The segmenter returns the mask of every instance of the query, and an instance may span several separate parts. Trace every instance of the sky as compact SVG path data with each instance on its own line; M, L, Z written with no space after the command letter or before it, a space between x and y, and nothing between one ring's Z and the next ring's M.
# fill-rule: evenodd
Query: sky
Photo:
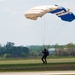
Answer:
M66 7L66 8L70 8L70 9L74 14L75 12L75 8L74 10L75 5L75 1L73 0L0 0L0 44L4 45L5 44L8 42L14 42L16 46L17 45L25 45L23 46L30 45L38 45L49 44L49 45L58 43L59 44L64 44L71 43L69 42L75 43L75 20L71 22L67 22L63 21L55 15L47 14L41 18L37 19L39 20L33 21L28 19L24 17L25 12L29 10L30 8L41 5L55 5L55 4Z

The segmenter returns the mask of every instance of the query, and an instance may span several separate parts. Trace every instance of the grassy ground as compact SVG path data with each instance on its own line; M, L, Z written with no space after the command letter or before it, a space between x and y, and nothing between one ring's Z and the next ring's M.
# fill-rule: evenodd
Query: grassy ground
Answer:
M52 58L50 59L46 59L48 60L48 64L46 65L47 64L42 64L42 63L41 59L10 59L4 60L0 60L0 71L51 71L64 70L75 70L75 58Z

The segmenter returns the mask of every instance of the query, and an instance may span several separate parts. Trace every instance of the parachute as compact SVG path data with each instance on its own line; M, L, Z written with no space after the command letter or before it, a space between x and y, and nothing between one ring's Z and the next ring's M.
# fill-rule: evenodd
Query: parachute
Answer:
M45 6L40 6L34 7L29 10L25 13L25 17L32 20L37 20L38 17L41 17L47 13L55 14L56 15L60 18L61 18L61 20L70 22L74 20L75 19L75 15L70 11L70 9L65 8L61 6L55 5L47 5Z
M50 19L50 22L52 17L47 16L50 15L49 14L56 15L61 21L69 22L73 22L71 21L75 20L75 16L71 11L71 10L62 6L56 5L44 5L40 6L37 6L30 9L26 12L25 12L24 16L28 19L33 20L32 22L36 23L35 24L35 26L34 24L31 26L34 26L34 31L35 29L37 35L39 32L39 36L44 46L45 45L52 43L52 41L56 40L56 38L60 37L56 35L60 32L60 34L63 30L64 28L65 30L65 26L64 24L62 28L61 25L59 26L55 24L52 23L54 23L54 19L52 20L53 22L49 24L48 22ZM54 37L50 39L50 36ZM42 19L41 19L38 18L43 17ZM45 16L43 15L46 15L47 14L49 15ZM52 30L52 33L49 31ZM58 25L60 23L59 21ZM62 23L66 24L64 22ZM39 20L38 20L36 19L40 19ZM54 25L51 25L52 24ZM45 46L44 47L45 49Z

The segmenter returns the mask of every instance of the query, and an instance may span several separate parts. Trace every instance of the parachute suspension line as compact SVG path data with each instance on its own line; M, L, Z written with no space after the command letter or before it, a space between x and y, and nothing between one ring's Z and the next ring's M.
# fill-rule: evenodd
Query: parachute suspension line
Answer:
M55 30L57 25L54 26L53 24L55 20L56 19L51 19L51 17L52 16L48 15L47 16L46 15L44 19L45 27L45 40L48 46L49 45L50 45L53 38L54 40L54 37L50 39L50 37L51 37L56 34L53 33L57 32L53 30ZM50 16L50 18L48 17ZM51 31L52 31L52 32L51 33ZM46 38L46 36L47 36L47 37Z
M43 44L45 48L46 35L46 28L45 30L46 26L45 17L43 20Z
M58 37L61 30L62 30L60 24L57 23L55 24L54 25L53 31L54 30L52 37L54 37L52 39L52 43L57 40Z
M47 29L46 25L47 27L46 22L46 18L42 19L44 18L40 18L40 19L36 21L32 21L34 22L33 29L36 34L37 37L41 42L43 46L43 50L45 47L46 35L46 27ZM38 34L38 35L37 36L37 34Z
M62 33L64 26L61 26L61 22L55 24L54 21L56 21L56 19L55 18L51 20L50 18L49 20L52 21L52 22L48 23L48 17L48 16L49 15L45 16L44 17L41 23L42 23L41 26L42 24L42 28L43 32L42 30L43 36L42 34L43 43L43 47L44 49L46 44L50 45L50 43L52 43L57 40L61 33ZM48 37L48 36L53 37L51 39L49 38ZM51 31L52 29L52 33ZM56 43L58 43L57 41ZM49 40L50 40L50 41L49 42ZM48 42L48 43L47 44L47 42Z
M45 41L46 29L46 23L45 19L40 18L42 19L36 21L32 21L34 22L33 29L36 34L36 35L39 40L39 42L40 40L43 46L44 49L45 47ZM40 21L41 21L41 22L40 23ZM38 34L38 35L37 36L37 34ZM37 40L37 39L36 38L36 40Z
M34 21L34 23L33 27L34 25L33 29L36 34L37 37L39 41L43 39L42 38L41 35L42 37L40 30L40 23L38 21ZM36 40L37 40L37 39L36 38Z
M47 16L45 15L42 22L43 22L43 26L42 24L43 28L43 32L42 30L43 34L43 39L42 37L43 41L43 46L45 50L46 47L45 46L47 43L46 44L47 40L46 42L47 38L46 40L47 36L47 27L48 29L47 20Z
M63 23L61 26L61 22L56 24L58 25L57 26L55 30L56 30L54 33L53 37L53 41L57 41L56 40L61 38L58 37L61 36L61 35L63 31L64 28L65 30L65 25ZM59 42L55 42L57 43ZM63 37L63 36L62 35L62 37Z
M50 29L51 27L49 26L53 25L48 22L50 22L49 17L49 15L48 14L44 15L43 22L43 42L44 48L46 48L45 45L50 45L49 39L50 40L49 36L51 36L49 34L51 30ZM52 33L51 32L51 34L52 34Z
M37 19L36 25L37 23L36 28L37 28L36 31L37 29L37 34L39 34L39 36L41 43L43 47L44 50L45 46L44 43L45 45L45 26L44 22L42 18L41 17L38 21Z
M53 42L56 38L58 35L57 34L58 30L58 26L53 23L52 25L53 25L52 29L53 29L51 34L52 38L51 39L51 43L53 43ZM54 19L54 21L55 21L55 20ZM53 22L53 21L52 20L52 22Z
M65 32L67 27L65 27L65 23L64 22L62 22L62 25L60 24L60 30L59 30L59 34L57 38L61 35L61 37L65 38L63 37L64 35L63 35L63 30L65 30ZM62 34L62 35L61 34ZM63 40L63 39L62 40Z
M45 47L45 33L46 35L45 30L45 25L46 27L45 22L43 18L41 18L41 24L40 22L41 29L41 33L40 31L41 35L41 39L43 47L44 49Z
M54 21L56 21L56 18L52 19L47 17L45 21L43 22L45 22L47 27L44 28L48 31L44 33L47 35L47 39L46 40L48 41L48 45L50 45L52 42L53 44L53 40L54 42L57 38L59 34L57 34L61 32L59 31L63 30L60 28L62 28L60 24L58 23L55 24ZM48 36L53 38L49 39L51 38L48 38ZM50 23L46 22L49 21L50 21Z
M71 21L75 20L75 15L72 12L70 12L71 11L61 6L58 6L58 5L51 5L51 6L49 5L49 6L38 6L30 9L30 10L25 13L25 17L33 20L37 20L38 17L42 17L44 15L44 13L46 14L46 13L48 13L48 12L52 14L56 14L56 16L57 16L62 19L61 20L63 20L63 21L71 22ZM46 39L49 37L46 37L46 34L47 34L46 32L48 32L48 31L46 31L46 28L47 28L46 26L47 26L46 21L47 19L45 20L45 19L43 20L44 22L43 22L44 24L41 24L41 29L42 29L43 33L41 33L41 35L43 35L42 40L43 40L43 44L45 45L46 44ZM59 28L60 27L59 25L57 26L57 25L55 26L55 25L52 25L51 27L55 26L56 27L55 30L57 30L57 32L55 31L55 32L53 32L52 28L48 30L52 31L50 38L52 36L53 33L55 33L55 35L54 36L57 36L57 34L56 34L59 31L60 34L60 31L63 31L61 30L59 31L59 29L57 30L57 28ZM37 34L40 35L40 32ZM54 37L52 39L55 38L56 39L56 37ZM53 22L52 24L54 24ZM63 27L61 27L62 29ZM44 16L44 17L46 17ZM50 21L52 21L50 20ZM61 8L61 9L60 8ZM50 9L51 9L51 10ZM55 20L54 20L55 21ZM57 21L57 20L56 20ZM37 25L36 25L37 26ZM39 25L38 25L39 26Z

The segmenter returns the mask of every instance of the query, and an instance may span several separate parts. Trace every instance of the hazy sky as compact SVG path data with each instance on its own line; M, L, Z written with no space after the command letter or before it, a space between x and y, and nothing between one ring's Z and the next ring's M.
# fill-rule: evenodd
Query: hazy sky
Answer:
M2 44L6 44L8 42L14 42L16 46L17 45L30 45L47 44L55 44L57 43L62 44L66 44L70 42L71 42L75 43L75 20L71 22L67 22L63 21L55 15L47 14L41 18L37 19L39 20L34 21L27 19L24 17L25 12L31 8L35 6L44 5L55 5L55 4L66 7L66 8L70 8L73 13L75 13L75 0L0 0L0 43Z

